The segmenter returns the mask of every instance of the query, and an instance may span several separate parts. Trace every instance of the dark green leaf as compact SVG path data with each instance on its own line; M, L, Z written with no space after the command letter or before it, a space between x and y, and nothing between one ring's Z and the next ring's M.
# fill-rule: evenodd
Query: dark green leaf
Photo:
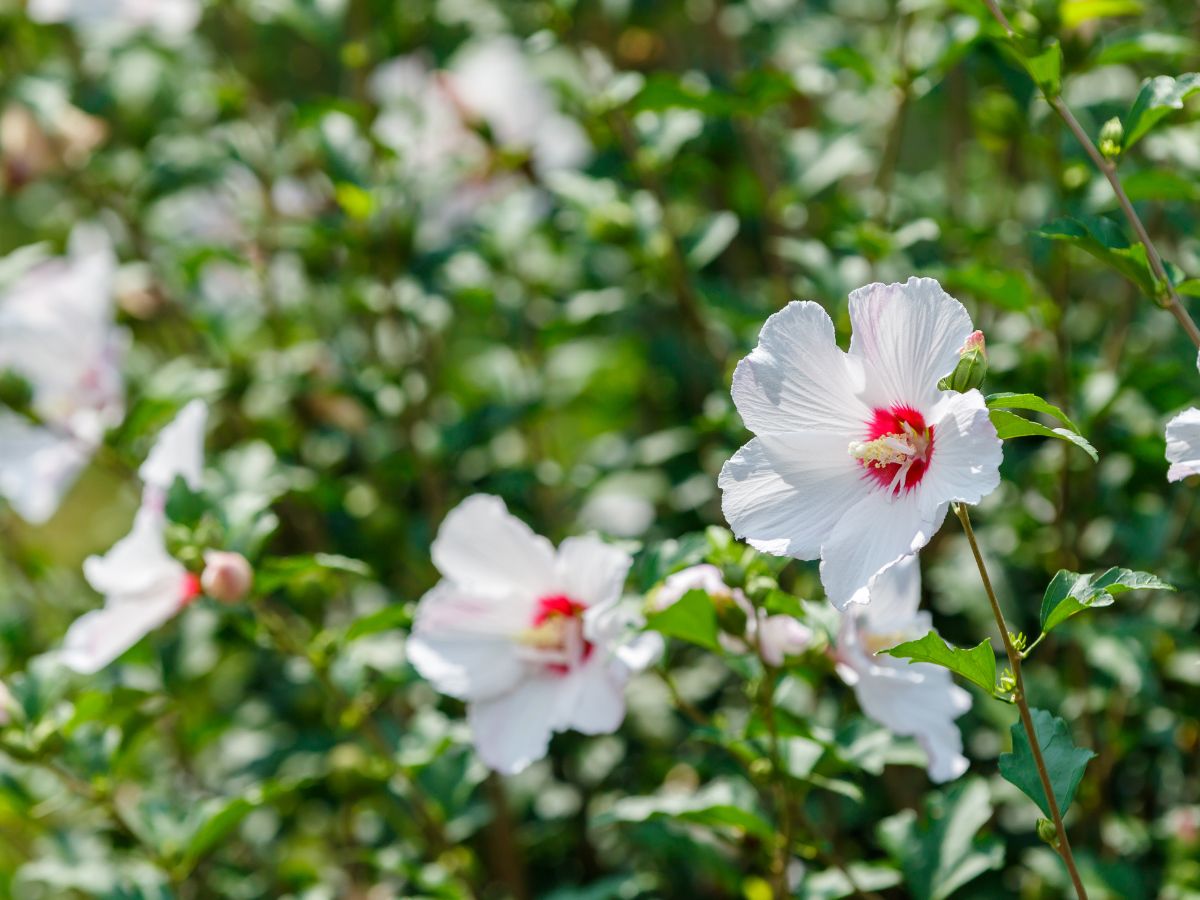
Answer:
M664 609L647 615L647 628L668 636L688 641L710 650L719 651L717 618L713 603L708 594L700 590L691 590L676 602Z
M1072 802L1088 761L1095 755L1091 750L1075 747L1066 722L1044 710L1032 709L1031 714L1037 739L1060 813L1065 814ZM1052 817L1029 741L1021 722L1016 722L1011 727L1013 751L999 756L999 769L1002 776L1020 789L1035 802L1047 817Z
M1114 567L1100 574L1095 573L1083 575L1065 570L1059 570L1046 589L1042 602L1040 618L1042 631L1047 633L1070 617L1085 609L1111 605L1116 595L1133 590L1174 590L1173 586L1162 581L1152 574Z
M1091 216L1082 218L1065 218L1056 220L1042 227L1036 233L1044 237L1069 243L1088 253L1120 273L1136 285L1149 297L1156 296L1156 281L1150 268L1144 247L1139 243L1131 243L1116 223L1104 217Z
M971 778L958 783L943 793L933 794L926 803L926 815L920 824L915 812L907 810L881 822L878 829L880 842L888 853L901 864L910 895L921 900L944 900L964 885L985 872L999 868L1004 858L1004 847L993 838L978 839L977 834L993 815L988 789L982 778Z
M969 650L948 645L936 632L931 631L920 639L903 643L884 651L891 656L916 662L928 662L950 669L990 693L994 693L996 685L996 665L994 652L989 641L985 640Z

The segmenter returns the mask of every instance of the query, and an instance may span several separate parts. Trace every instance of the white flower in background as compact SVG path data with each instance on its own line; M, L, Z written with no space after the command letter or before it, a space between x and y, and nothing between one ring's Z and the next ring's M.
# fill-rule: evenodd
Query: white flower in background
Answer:
M915 737L927 753L929 778L938 783L955 779L965 772L969 763L962 753L962 736L954 720L971 708L971 695L954 683L950 671L929 663L912 663L886 655L875 654L909 640L919 639L931 630L931 615L918 609L921 590L920 568L916 557L911 555L879 576L871 590L870 604L852 607L843 613L836 648L837 672L852 687L865 714L897 735Z
M166 515L165 508L166 492L177 476L199 489L203 466L203 448L208 408L200 401L192 401L164 428L139 472L144 482L143 500L130 533L104 555L89 557L84 564L84 576L92 587L104 596L104 606L82 615L68 630L60 656L64 664L80 673L93 673L107 666L151 631L168 621L200 593L200 580L169 554L165 542Z
M585 133L577 122L558 111L553 95L531 70L519 42L510 36L497 36L469 43L452 58L446 74L446 84L455 102L468 118L485 122L495 142L505 148L529 153L535 169L542 175L555 170L578 168L587 162L591 154L591 148Z
M906 284L873 284L852 292L848 305L853 332L848 353L836 346L832 320L816 302L793 302L765 322L756 349L737 366L731 394L747 428L757 435L726 463L720 475L724 513L736 534L761 551L803 559L821 558L821 577L829 598L839 608L868 601L871 584L881 571L922 548L941 524L951 501L976 503L998 486L1002 448L980 392L940 391L938 381L955 368L962 347L974 328L965 309L932 279L911 278Z
M552 733L572 729L588 734L609 734L619 727L625 715L624 689L630 675L651 665L661 650L661 639L655 634L630 635L635 620L618 605L631 558L624 552L591 536L568 538L557 549L507 512L503 500L478 494L468 498L446 516L432 547L433 560L444 579L420 600L407 650L410 661L440 692L466 700L475 746L484 763L503 773L515 773L546 754Z
M1200 408L1191 408L1173 418L1166 426L1166 458L1171 464L1168 473L1168 481L1172 482L1181 480L1191 475L1200 474ZM1200 369L1200 357L1197 364Z
M785 614L767 615L763 610L756 610L742 591L727 586L719 569L711 564L698 564L679 571L667 577L650 602L651 609L662 610L677 602L691 590L702 590L718 603L731 602L746 616L744 638L739 638L722 631L719 636L722 646L731 653L743 653L757 647L764 661L773 666L781 666L787 656L801 653L812 641L812 631L794 617Z
M122 39L140 30L147 30L166 40L175 40L188 35L196 26L201 18L202 6L200 0L28 0L26 9L29 19L41 23L66 23L84 32L98 36Z
M21 517L38 524L51 518L109 429L122 422L124 411L121 365L128 342L127 333L113 324L115 258L103 232L80 227L72 234L69 256L42 261L23 271L0 295L0 372L9 371L25 380L31 388L31 410L37 422L11 410L0 408L0 492Z

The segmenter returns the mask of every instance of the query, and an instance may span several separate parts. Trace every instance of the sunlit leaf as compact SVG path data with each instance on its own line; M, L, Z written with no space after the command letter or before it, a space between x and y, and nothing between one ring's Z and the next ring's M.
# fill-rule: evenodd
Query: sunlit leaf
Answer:
M1135 590L1174 590L1173 586L1162 581L1152 574L1113 567L1104 572L1083 575L1065 570L1059 570L1046 588L1041 606L1040 621L1043 632L1048 632L1073 615L1086 609L1111 605L1116 595Z

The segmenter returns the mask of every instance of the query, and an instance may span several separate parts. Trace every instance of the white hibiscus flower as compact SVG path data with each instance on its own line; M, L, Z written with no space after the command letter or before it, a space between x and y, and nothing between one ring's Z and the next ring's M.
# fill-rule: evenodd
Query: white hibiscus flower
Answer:
M84 564L84 576L92 587L104 596L104 606L82 615L68 630L60 656L64 664L77 671L92 674L108 665L150 632L168 621L201 592L199 579L168 553L165 542L166 515L164 509L167 489L179 475L194 488L199 488L203 465L203 446L208 410L201 401L192 401L163 430L140 471L144 484L143 500L130 533L103 556L89 557Z
M1181 480L1191 475L1200 474L1200 408L1190 408L1173 418L1166 426L1166 458L1171 463L1168 473L1168 480L1172 482ZM1200 369L1200 357L1197 364Z
M733 653L743 653L756 646L764 661L773 666L781 666L786 657L801 652L812 642L812 631L792 616L781 614L768 616L764 610L756 610L741 589L732 589L725 584L721 571L711 564L699 564L681 570L667 577L651 599L650 606L656 610L666 609L692 590L704 590L716 603L731 602L746 616L746 624L743 639L722 631L718 638L725 649Z
M99 38L122 40L141 30L149 30L164 40L177 40L191 33L200 21L202 10L200 0L28 0L27 14L31 20L42 23L69 23L72 27Z
M0 409L0 492L22 518L36 524L50 519L108 431L124 417L123 383L120 368L128 342L128 334L112 324L115 259L104 233L80 227L72 235L70 253L67 257L45 260L23 271L0 296L0 370L15 373L29 384L36 423L9 409Z
M973 328L967 311L932 279L913 278L904 284L873 284L852 292L848 303L853 332L848 353L836 346L832 321L817 303L795 301L766 321L756 349L737 366L731 395L747 427L757 435L726 463L720 475L724 512L735 533L761 551L803 559L821 558L821 577L830 600L840 609L868 601L871 584L881 571L922 548L941 524L951 501L976 503L998 486L1001 445L978 390L961 393L939 390L938 381L953 370Z
M628 638L633 619L618 606L631 557L593 536L569 538L557 549L509 513L500 498L477 494L464 500L444 520L432 548L433 560L444 579L421 599L407 648L409 660L440 692L466 700L476 748L486 764L503 773L515 773L546 754L552 733L572 729L588 734L609 734L619 727L625 715L624 688L631 674L650 666L661 650L661 638L651 633Z
M930 614L918 610L921 588L919 563L913 555L884 572L873 585L869 605L852 607L843 614L836 648L837 670L842 679L853 688L864 714L898 735L915 737L927 753L929 778L939 783L957 778L965 772L969 763L962 753L962 736L954 720L971 708L971 695L953 683L950 671L928 663L916 663L876 653L909 640L918 639L931 630Z

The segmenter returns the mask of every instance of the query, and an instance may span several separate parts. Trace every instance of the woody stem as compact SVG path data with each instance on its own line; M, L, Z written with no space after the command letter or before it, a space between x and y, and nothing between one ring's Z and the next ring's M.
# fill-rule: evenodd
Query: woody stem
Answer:
M1016 650L994 590L972 526L967 508L964 504L956 503L953 508L962 525L969 543L999 630L1014 680L1013 702L1018 706L1021 722L1027 736L1041 784L1055 827L1058 839L1056 848L1066 865L1079 900L1087 900L1087 896L1073 856L1069 840L1037 736L1025 694L1021 664L1021 654Z

